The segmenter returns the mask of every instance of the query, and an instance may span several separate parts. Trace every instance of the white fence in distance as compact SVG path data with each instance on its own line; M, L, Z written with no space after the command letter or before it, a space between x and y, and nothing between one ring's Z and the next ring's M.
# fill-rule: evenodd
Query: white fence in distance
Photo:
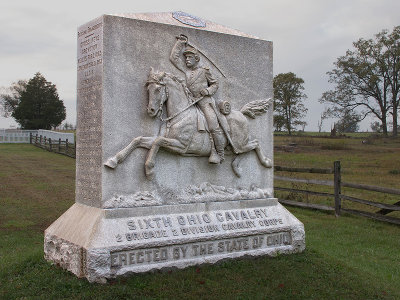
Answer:
M35 130L27 130L5 129L0 129L0 143L30 143L30 134L35 137L37 133L38 136L46 137L47 139L51 138L53 140L59 140L64 141L68 139L68 143L75 143L74 138L74 133L65 133L47 130L41 130L43 129Z

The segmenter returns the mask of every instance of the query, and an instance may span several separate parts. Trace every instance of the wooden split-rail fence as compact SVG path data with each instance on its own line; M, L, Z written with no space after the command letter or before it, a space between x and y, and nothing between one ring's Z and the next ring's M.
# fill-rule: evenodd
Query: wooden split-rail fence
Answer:
M341 179L341 168L340 161L335 161L332 169L310 168L298 168L278 166L274 167L275 172L289 172L304 173L327 174L333 174L333 181L327 180L305 179L280 176L275 173L274 180L296 183L302 183L319 185L333 187L333 193L320 192L316 191L275 186L274 190L295 193L299 193L317 196L330 197L334 199L334 205L330 206L319 204L302 202L278 198L279 202L287 205L326 211L334 211L336 216L340 216L342 212L358 215L394 224L400 225L400 218L389 216L386 215L394 211L400 211L400 201L390 204L362 199L342 194L342 187L346 187L394 195L400 195L400 190L398 189L344 182ZM76 148L75 144L69 143L67 138L64 142L60 139L56 140L42 136L30 134L30 143L36 146L49 151L58 153L76 158ZM342 207L342 200L345 200L370 206L380 209L374 212L364 211Z
M57 140L49 138L45 136L39 135L38 134L34 135L31 132L30 137L30 144L32 144L43 149L47 150L51 152L55 152L61 154L74 158L76 157L76 148L75 144L71 143L69 143L68 139L64 140L60 138Z
M275 175L274 178L277 181L283 181L295 183L302 183L320 185L333 187L333 193L320 192L316 191L288 188L275 186L275 191L284 191L294 193L301 193L318 196L334 198L334 205L332 206L294 201L285 199L277 199L283 204L327 211L334 211L336 216L340 216L342 212L358 215L394 224L400 225L400 218L386 215L391 212L400 211L400 200L393 204L388 204L380 202L367 200L354 197L343 194L342 187L347 187L355 189L364 190L393 195L400 195L400 190L398 189L345 182L341 180L341 166L340 161L335 161L332 169L308 168L295 168L275 166L275 171L295 172L304 173L333 174L333 181L326 180L304 179L280 176ZM363 211L356 209L342 208L342 200L345 200L374 207L380 209L374 212L368 211Z

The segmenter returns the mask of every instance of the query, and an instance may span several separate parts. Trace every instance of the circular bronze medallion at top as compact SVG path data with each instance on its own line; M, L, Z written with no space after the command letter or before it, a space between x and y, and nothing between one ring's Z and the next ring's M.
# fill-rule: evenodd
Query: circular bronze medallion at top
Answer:
M188 25L195 27L204 27L206 26L206 22L201 19L197 17L184 12L178 11L172 13L172 17L182 23Z

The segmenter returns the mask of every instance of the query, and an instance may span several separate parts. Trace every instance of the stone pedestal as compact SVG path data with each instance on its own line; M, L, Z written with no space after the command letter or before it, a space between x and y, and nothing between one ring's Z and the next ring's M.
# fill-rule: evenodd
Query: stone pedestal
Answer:
M162 13L158 14L105 15L78 28L78 97L76 203L45 231L45 258L90 281L102 282L120 275L172 267L182 268L187 266L243 256L272 255L302 251L305 247L303 225L273 198L273 115L271 99L273 95L272 80L272 43L184 13ZM191 84L203 76L207 76L206 87L218 83L207 100L215 103L214 109L221 127L225 127L239 153L235 154L229 145L225 150L225 161L217 165L208 163L209 134L203 131L208 125L201 122L202 109L190 104L196 91ZM182 36L188 38L185 46L197 49L200 71L179 70L173 62L171 51ZM190 105L174 116L172 104L175 98ZM181 122L194 111L193 122L180 127ZM218 111L221 103L229 103L233 111ZM151 101L161 99L154 109L164 108L153 115Z
M45 231L45 257L80 277L87 277L89 281L103 282L107 278L113 278L120 275L174 267L180 268L205 263L213 263L223 259L235 257L286 254L304 250L304 229L301 223L274 199L260 199L236 201L201 203L116 210L100 209L76 203Z

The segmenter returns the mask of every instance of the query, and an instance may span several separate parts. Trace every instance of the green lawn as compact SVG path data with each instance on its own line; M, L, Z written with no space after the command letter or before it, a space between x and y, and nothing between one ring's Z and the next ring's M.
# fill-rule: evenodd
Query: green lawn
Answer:
M284 255L273 258L244 259L197 267L136 275L112 281L105 285L89 284L86 279L79 279L70 273L50 264L43 259L43 231L74 202L75 159L41 150L30 145L16 144L0 144L0 299L184 299L377 299L400 299L400 227L347 215L336 219L333 215L315 211L292 208L288 209L305 224L307 249L304 253L288 256ZM288 158L287 165L294 164L297 153L277 153L276 160L283 162L285 154ZM299 159L299 166L309 166L310 161ZM328 168L335 157L325 156ZM354 172L351 165L346 172L350 177ZM353 179L362 178L355 174ZM322 157L314 161L323 161Z

